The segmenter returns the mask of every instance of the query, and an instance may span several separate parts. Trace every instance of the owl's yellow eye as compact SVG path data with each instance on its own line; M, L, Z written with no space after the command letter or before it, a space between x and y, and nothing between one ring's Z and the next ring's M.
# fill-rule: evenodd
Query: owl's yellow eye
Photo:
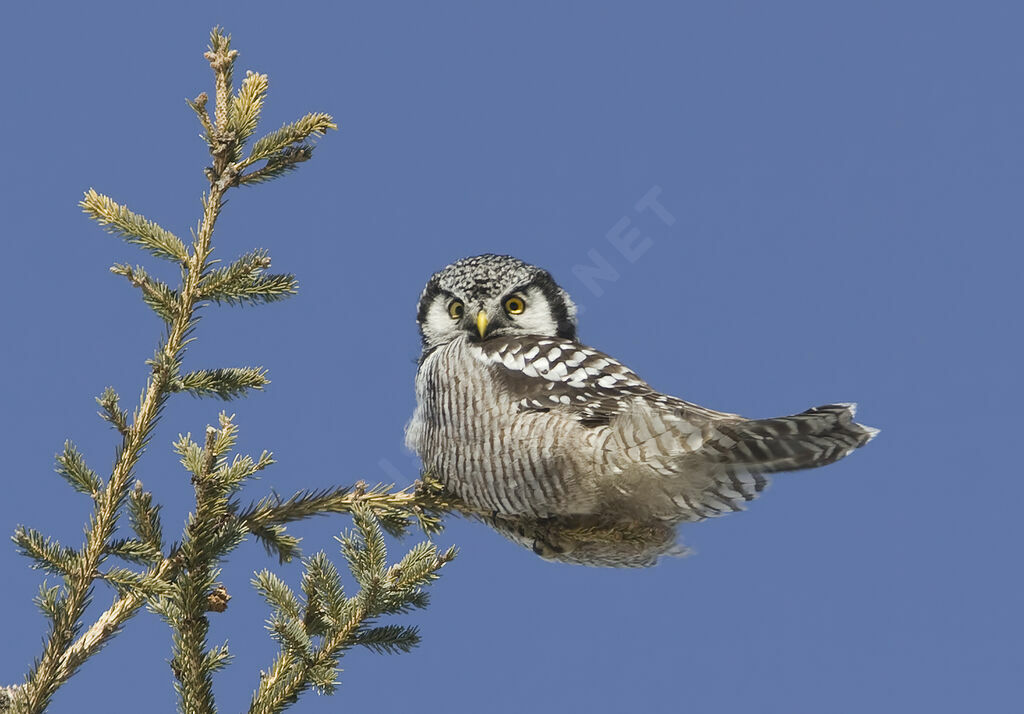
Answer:
M464 311L464 306L462 302L458 300L453 300L448 307L449 316L454 320L460 319L463 315Z
M504 304L504 308L509 315L518 315L523 313L525 309L525 301L519 297L514 296L507 299Z

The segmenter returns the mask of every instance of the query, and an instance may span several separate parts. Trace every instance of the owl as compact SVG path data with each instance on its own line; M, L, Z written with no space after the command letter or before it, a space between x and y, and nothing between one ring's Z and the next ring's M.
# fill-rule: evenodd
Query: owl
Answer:
M619 361L578 341L575 305L546 271L509 256L483 255L459 260L431 276L419 300L417 318L423 345L415 381L417 406L406 431L406 444L421 457L425 473L437 480L477 518L546 559L594 566L639 567L653 565L661 556L686 552L677 541L677 526L741 510L768 486L768 473L817 467L836 461L871 440L879 431L854 422L854 404L828 404L790 416L754 420L706 408L657 391Z

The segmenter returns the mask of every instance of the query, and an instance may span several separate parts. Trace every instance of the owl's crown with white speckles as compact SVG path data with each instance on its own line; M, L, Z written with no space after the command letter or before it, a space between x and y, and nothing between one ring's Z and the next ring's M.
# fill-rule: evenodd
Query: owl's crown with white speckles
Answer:
M519 286L528 284L543 276L550 280L550 275L545 271L511 256L484 254L484 255L462 258L434 274L428 284L428 289L433 283L442 290L471 300L483 298L506 291L511 286Z

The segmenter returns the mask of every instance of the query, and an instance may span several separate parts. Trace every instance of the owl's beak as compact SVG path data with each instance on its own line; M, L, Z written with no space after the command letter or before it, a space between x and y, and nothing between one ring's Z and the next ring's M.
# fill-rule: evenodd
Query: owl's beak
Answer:
M482 340L485 336L488 325L488 319L485 311L480 310L476 318L476 325L481 338Z

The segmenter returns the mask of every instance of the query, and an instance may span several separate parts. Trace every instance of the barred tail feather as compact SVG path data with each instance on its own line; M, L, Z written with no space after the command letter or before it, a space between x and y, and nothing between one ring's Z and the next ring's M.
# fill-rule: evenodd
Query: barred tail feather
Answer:
M798 470L826 465L837 461L870 441L880 431L854 422L856 403L818 406L796 415L715 425L724 438L735 442L718 454L716 460L725 463L745 466L762 473Z
M680 521L695 521L745 509L745 503L756 498L769 484L767 473L798 470L826 465L839 460L872 439L879 431L854 422L856 404L831 404L810 409L797 415L756 420L721 420L713 424L715 436L707 441L699 452L688 457L687 466L706 473L706 480L696 488L683 488L672 497Z

